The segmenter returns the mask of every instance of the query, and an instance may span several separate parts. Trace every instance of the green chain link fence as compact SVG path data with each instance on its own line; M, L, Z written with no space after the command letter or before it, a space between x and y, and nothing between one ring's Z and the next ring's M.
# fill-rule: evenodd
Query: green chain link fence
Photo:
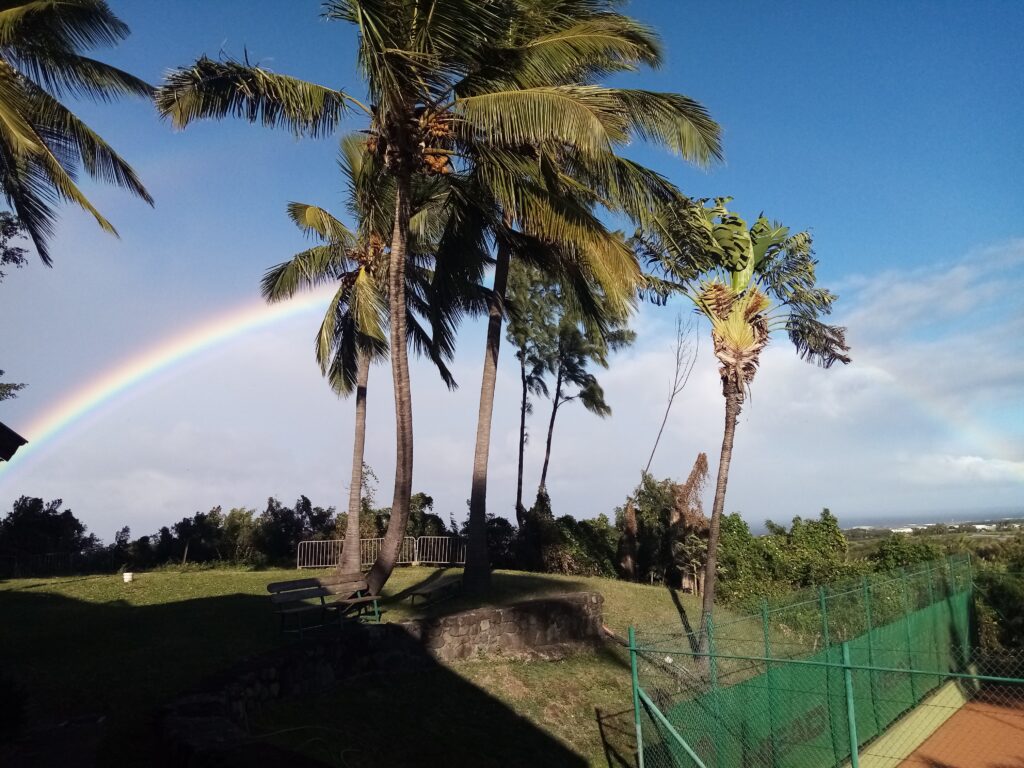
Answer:
M629 632L639 764L651 768L693 766L708 768L823 768L829 766L897 766L954 713L971 701L1006 707L1020 715L1020 733L1024 735L1024 684L1019 655L992 655L972 647L972 577L970 560L965 555L903 571L866 577L858 582L803 592L782 601L763 601L756 612L716 624L709 622L704 633Z

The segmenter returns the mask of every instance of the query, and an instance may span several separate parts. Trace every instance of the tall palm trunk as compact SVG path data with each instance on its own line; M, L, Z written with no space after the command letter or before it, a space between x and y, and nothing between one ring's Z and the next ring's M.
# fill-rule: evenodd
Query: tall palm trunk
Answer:
M413 467L413 419L408 361L405 275L410 216L410 177L407 169L396 173L396 208L389 262L389 315L390 347L396 416L396 459L394 492L389 522L379 554L366 578L371 592L377 593L390 576L398 560L410 511Z
M525 509L522 502L523 491L524 459L526 436L526 419L528 407L528 388L525 355L521 354L520 358L522 391L521 400L521 411L518 452L517 491L515 508L518 528L522 529L525 522Z
M553 398L553 404L550 417L546 441L545 456L540 479L539 490L546 490L546 479L549 465L554 427L558 409L560 405L560 400L562 380L562 371L560 367L556 380L556 386Z
M705 644L707 623L712 614L714 607L716 584L717 552L719 540L721 518L723 513L730 464L737 421L741 409L743 396L741 392L734 391L726 393L725 424L714 499L710 524L705 573L700 635L699 640L702 648Z
M505 297L511 253L507 246L500 245L497 254L493 289L488 308L489 317L479 406L470 503L469 528L464 584L465 590L479 593L487 590L490 584L490 568L486 538L486 494L490 436Z
M637 553L638 525L633 500L627 499L624 514L624 530L619 543L620 570L624 579L630 581L637 581L636 569Z
M344 573L358 573L361 569L360 544L360 517L366 423L366 402L368 379L370 367L370 355L364 350L360 350L357 359L357 376L355 429L346 531L339 570Z

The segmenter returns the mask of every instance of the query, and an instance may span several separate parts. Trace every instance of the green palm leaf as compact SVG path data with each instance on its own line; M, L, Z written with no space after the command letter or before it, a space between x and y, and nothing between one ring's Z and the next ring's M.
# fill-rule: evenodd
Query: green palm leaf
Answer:
M86 97L97 101L106 102L122 96L138 96L151 98L156 90L150 84L128 73L99 61L74 54L60 54L39 46L26 46L12 51L10 61L28 77L56 96L69 95L78 98Z
M99 0L8 0L0 11L0 47L14 47L38 43L50 48L74 51L100 46L112 46L126 38L130 31L127 25L113 13L106 2Z
M291 298L297 291L312 289L337 280L345 271L349 264L346 252L341 248L331 245L319 245L297 254L290 259L267 270L261 282L261 293L268 302L275 302Z
M36 101L34 116L36 128L46 141L48 146L63 144L72 154L64 164L74 166L80 162L82 166L91 177L125 188L151 205L154 201L132 168L118 153L87 125L60 103L41 89L32 94Z
M203 56L191 67L174 70L166 77L165 84L157 90L155 101L161 115L170 119L175 127L181 129L196 119L234 116L269 127L278 126L285 127L297 134L316 136L332 132L350 107L351 99L343 92L232 60L218 62Z
M315 235L331 243L344 248L355 248L357 237L344 224L328 212L317 206L296 202L290 202L287 207L288 216L306 235Z
M616 89L612 91L618 100L623 114L629 117L629 131L636 137L665 147L691 162L706 166L723 158L720 136L720 127L710 116L706 109L694 100L680 94L628 89Z
M490 92L461 98L455 103L454 113L464 121L463 131L471 138L511 146L533 145L554 142L567 144L582 152L593 154L610 150L614 144L624 142L628 138L627 125L620 110L621 102L606 89L595 86L552 86Z
M47 241L52 236L55 217L52 205L62 200L72 202L90 213L104 230L116 235L116 229L96 209L75 184L76 171L82 167L90 176L122 186L152 205L152 199L131 167L98 135L55 98L66 93L104 101L123 95L150 95L151 89L146 83L118 69L82 55L82 50L99 45L113 45L128 35L128 28L102 0L9 0L0 6L0 102L0 182L3 194L24 225L45 265L51 263Z

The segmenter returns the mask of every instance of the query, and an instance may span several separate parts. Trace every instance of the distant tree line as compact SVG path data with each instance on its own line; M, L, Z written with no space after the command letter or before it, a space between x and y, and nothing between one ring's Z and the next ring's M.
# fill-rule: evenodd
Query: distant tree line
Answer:
M169 564L195 564L226 563L254 567L294 563L299 541L343 538L348 516L330 507L315 506L307 496L301 494L291 507L270 496L263 511L239 506L226 511L220 506L185 517L150 534L134 537L128 525L115 532L112 543L105 545L58 499L50 501L24 496L15 501L10 512L0 522L0 572L45 573L63 569L92 570L146 569ZM457 534L458 530L432 512L434 500L423 492L412 495L412 509L406 529L409 536ZM391 510L375 507L375 476L368 466L364 473L361 522L361 538L379 538L387 528Z
M951 554L969 552L974 557L980 642L989 647L1024 647L1024 622L1019 609L1024 600L1024 532L997 539L893 533L882 538L863 556L853 556L837 518L826 507L817 518L795 517L788 527L767 520L765 535L755 535L738 512L722 516L717 570L720 601L741 608L751 607L764 597L779 597L795 590L918 565ZM87 571L143 570L160 566L222 563L248 567L293 564L299 541L343 538L348 515L314 504L303 494L290 507L271 496L262 511L241 507L197 512L151 534L133 538L127 525L117 532L111 544L104 545L61 501L21 496L0 523L0 574L10 575L16 567L25 575L64 569ZM574 575L622 578L699 591L707 549L707 520L700 510L699 491L707 471L705 458L700 455L686 483L657 479L646 472L627 502L615 510L613 520L604 514L583 521L569 515L555 516L545 489L540 490L521 527L489 514L486 529L493 567ZM433 511L434 498L423 492L413 494L406 536L467 536L468 522L446 521ZM376 476L368 465L363 471L360 519L360 538L381 538L390 522L390 508L375 506Z

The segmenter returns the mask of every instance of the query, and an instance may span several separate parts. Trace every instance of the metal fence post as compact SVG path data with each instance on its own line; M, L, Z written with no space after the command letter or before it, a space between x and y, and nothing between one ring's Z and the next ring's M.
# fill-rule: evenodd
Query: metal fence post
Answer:
M966 562L968 598L967 603L969 615L963 642L964 646L964 651L963 668L966 670L971 662L973 653L971 631L975 622L971 620L970 615L974 609L975 588L973 570L973 564L970 551L968 551L966 558Z
M863 585L866 621L867 626L866 641L867 645L868 665L872 668L875 664L873 650L873 625L872 602L869 578L865 575L863 579ZM876 673L869 671L869 684L872 706L872 717L875 728L875 737L880 733L877 693L876 686Z
M638 768L644 768L644 750L640 710L639 683L636 647L635 628L631 625L628 630L628 637L630 656L632 680L632 687L634 710L634 720L637 743L637 752Z
M909 679L911 691L912 701L915 706L918 702L913 671L914 667L912 655L912 637L910 625L910 610L907 581L905 568L900 568L900 574L902 590L902 599L904 611L904 617L905 635L907 650L907 657L908 669L910 670Z
M720 690L718 686L718 675L716 646L714 639L714 627L713 616L709 616L706 624L708 639L708 656L711 691L715 709L715 734L714 745L716 766L721 766L722 730L722 715L720 695Z
M837 763L840 759L840 751L836 740L837 736L833 714L833 705L831 693L831 670L827 665L824 669L826 689L826 707L834 756ZM827 603L826 587L822 586L819 589L819 602L822 621L822 627L824 646L824 654L826 662L830 659L831 647Z
M850 754L851 768L859 768L859 746L857 734L855 704L853 692L852 676L850 655L848 642L842 642L842 655L847 708L849 734L851 755Z
M929 598L929 605L935 604L934 589L933 584L932 571L930 563L925 563L925 571L927 575L927 583Z
M775 706L771 662L766 660L766 677L769 718L769 733L772 750L772 764L773 768L778 765L778 752L776 740L775 715L774 717ZM769 612L767 599L762 599L761 604L765 659L772 659L769 623Z

